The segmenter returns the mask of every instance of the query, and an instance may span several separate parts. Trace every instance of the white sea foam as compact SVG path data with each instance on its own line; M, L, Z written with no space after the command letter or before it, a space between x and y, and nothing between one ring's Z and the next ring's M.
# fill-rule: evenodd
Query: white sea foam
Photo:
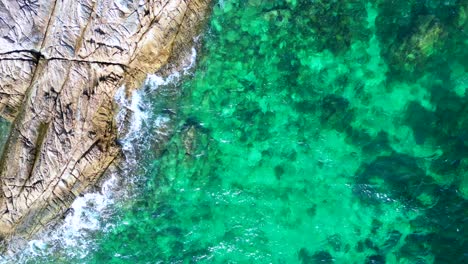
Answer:
M182 76L187 75L194 66L196 62L197 52L195 48L192 48L190 56L187 57L183 62L183 66L181 71L179 72L175 72L166 77L162 77L158 75L154 74L149 74L145 82L145 84L152 88L151 89L153 92L158 87L164 85L169 85L167 84L178 82ZM195 38L195 42L199 41Z
M87 193L75 200L71 207L71 211L57 230L49 232L44 236L39 239L29 241L27 250L31 256L50 255L58 246L61 248L67 248L71 249L68 254L73 257L82 258L87 254L88 248L88 244L85 237L87 233L101 229L100 219L104 217L103 211L114 202L113 195L113 190L117 183L117 177L113 175L104 182L100 192L91 193Z
M122 86L116 94L116 100L119 105L120 109L117 115L116 119L119 126L119 132L124 135L122 142L122 148L125 155L127 159L131 159L133 160L126 160L129 161L133 164L134 162L133 158L135 150L133 144L135 140L139 138L142 127L146 124L149 117L149 113L144 110L148 108L146 108L143 101L144 93L142 89L133 91L129 99L125 98L125 86ZM129 126L126 132L124 131L127 124ZM125 119L130 116L128 124Z

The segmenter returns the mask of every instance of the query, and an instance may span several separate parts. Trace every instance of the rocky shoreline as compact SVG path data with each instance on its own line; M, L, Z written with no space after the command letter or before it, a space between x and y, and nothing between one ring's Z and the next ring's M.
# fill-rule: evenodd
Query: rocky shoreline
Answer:
M28 238L62 216L77 196L95 183L111 164L119 157L120 151L114 117L116 109L114 98L116 91L124 84L127 94L140 86L148 73L175 70L182 66L179 62L189 54L195 37L198 33L210 7L210 0L128 1L69 0L61 1L41 0L37 1L0 3L0 101L0 115L13 123L0 163L0 177L2 190L0 194L0 235L6 244L12 236Z

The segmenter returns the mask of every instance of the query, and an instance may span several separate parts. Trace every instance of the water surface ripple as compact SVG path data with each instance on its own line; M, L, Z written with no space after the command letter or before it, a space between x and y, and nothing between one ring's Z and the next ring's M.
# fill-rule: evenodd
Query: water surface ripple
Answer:
M75 257L57 252L57 259L48 254L47 262L111 263L468 263L468 108L466 92L468 85L468 4L466 0L422 1L355 0L351 1L299 0L225 0L215 3L194 73L176 82L166 82L153 93L147 84L141 107L147 116L139 131L138 153L133 156L138 164L136 196L114 204L112 216L101 221L102 229L86 239L94 241L86 256ZM157 143L161 130L155 129L162 122L171 122L174 134L165 148Z

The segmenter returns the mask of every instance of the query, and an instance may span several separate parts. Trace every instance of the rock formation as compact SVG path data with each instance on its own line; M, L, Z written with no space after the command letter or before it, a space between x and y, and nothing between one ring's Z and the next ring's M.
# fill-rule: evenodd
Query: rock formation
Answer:
M119 147L116 142L117 132L114 120L115 107L114 96L117 89L124 84L128 92L140 86L147 74L155 72L170 62L175 63L190 52L195 37L209 7L209 0L0 0L0 115L12 122L12 128L0 164L0 234L6 242L12 235L28 238L65 212L75 197L95 182L119 155Z

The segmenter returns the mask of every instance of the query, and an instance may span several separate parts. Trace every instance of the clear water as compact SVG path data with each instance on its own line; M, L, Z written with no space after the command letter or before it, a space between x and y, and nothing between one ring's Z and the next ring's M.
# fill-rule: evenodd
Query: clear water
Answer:
M137 139L133 138L136 151L126 156L136 162L123 187L131 189L127 198L113 203L105 217L97 216L101 227L80 237L87 247L83 254L73 254L82 249L71 246L54 247L53 252L44 245L23 260L29 263L407 263L468 263L468 107L466 93L468 86L468 4L467 0L427 1L399 1L226 0L215 3L194 73L172 82L149 82L140 92L145 94L140 104L145 111ZM167 146L159 139L173 135Z

